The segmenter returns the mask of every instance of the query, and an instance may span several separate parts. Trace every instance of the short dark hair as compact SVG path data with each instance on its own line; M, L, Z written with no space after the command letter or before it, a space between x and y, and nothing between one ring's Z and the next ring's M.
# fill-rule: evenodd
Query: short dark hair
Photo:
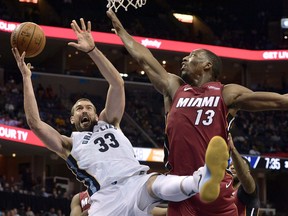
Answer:
M203 50L204 52L207 57L212 64L212 69L213 75L216 80L218 79L222 72L222 62L221 58L214 53L208 50L204 49Z
M87 101L91 103L92 104L94 103L90 102L92 101L86 98L81 98L77 100L74 104L71 109L71 116L73 116L74 115L75 107L76 104L81 101ZM93 105L95 112L96 114L96 110L97 111L95 106Z

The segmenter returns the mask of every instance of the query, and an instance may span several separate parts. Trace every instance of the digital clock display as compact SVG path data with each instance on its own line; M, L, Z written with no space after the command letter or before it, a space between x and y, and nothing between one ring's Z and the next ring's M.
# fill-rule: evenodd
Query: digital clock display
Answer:
M286 168L288 172L288 158L282 158L268 157L258 156L242 155L245 157L250 161L250 164L253 169L259 169L278 170L286 170Z

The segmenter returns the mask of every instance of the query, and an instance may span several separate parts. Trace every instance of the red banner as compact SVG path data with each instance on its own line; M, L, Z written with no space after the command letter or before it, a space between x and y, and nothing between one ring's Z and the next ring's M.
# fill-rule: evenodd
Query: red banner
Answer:
M45 147L45 146L41 140L30 130L23 129L21 128L8 126L6 125L0 124L0 139L3 139L12 141L19 142L32 145L38 146Z
M149 48L176 52L189 53L193 50L201 48L210 50L211 51L222 57L236 59L248 60L255 61L278 60L288 60L288 50L263 50L259 51L240 49L225 47L193 43L184 42L168 40L152 38L138 37L133 38L143 45ZM46 37L72 40L76 40L76 37L73 31L69 28L65 28L46 26L41 26L46 36ZM92 34L95 39L95 42L100 43L116 45L123 45L123 44L119 37L113 33L109 33L97 32L93 31ZM8 32L12 32L20 23L4 21L5 20L0 20L0 31Z

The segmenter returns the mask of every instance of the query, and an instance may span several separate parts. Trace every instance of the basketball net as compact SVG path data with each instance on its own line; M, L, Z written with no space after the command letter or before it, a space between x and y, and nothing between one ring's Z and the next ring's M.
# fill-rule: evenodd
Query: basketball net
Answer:
M129 6L133 6L136 9L143 6L144 5L145 5L147 0L106 0L108 1L107 8L115 9L114 10L116 13L117 11L120 7L122 7L127 11Z

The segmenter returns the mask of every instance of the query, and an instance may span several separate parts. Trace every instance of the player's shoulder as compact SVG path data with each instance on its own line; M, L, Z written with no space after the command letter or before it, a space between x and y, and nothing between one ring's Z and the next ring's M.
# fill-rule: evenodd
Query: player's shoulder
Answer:
M246 87L243 86L238 84L232 83L228 84L225 84L224 86L224 90L228 92L235 91L252 91Z
M184 81L180 76L173 73L168 72L168 76L170 80L176 81L182 85L184 83L186 83Z
M239 101L240 96L244 95L248 93L252 93L253 91L245 87L238 84L225 84L223 88L222 95L224 99L226 105L230 107L232 106L233 108L233 103L235 106L236 98L238 103Z

